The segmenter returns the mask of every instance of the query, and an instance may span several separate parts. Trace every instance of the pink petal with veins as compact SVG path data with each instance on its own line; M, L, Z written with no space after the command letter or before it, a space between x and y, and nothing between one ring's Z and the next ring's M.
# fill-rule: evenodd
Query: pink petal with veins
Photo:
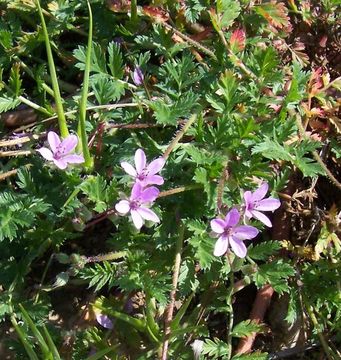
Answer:
M135 153L135 163L136 169L138 174L142 173L146 166L146 157L144 151L141 149L137 149Z
M54 153L58 150L57 149L61 142L60 138L55 132L51 131L47 134L48 142L53 153Z

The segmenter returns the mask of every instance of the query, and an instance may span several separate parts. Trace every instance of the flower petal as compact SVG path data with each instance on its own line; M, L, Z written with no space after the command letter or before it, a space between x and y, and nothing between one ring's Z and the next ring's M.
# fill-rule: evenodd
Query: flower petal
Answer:
M135 168L130 164L127 162L123 162L122 161L121 166L127 174L128 174L134 177L137 175Z
M37 149L37 153L38 151L45 159L50 161L53 160L53 154L50 149L43 147L39 149Z
M130 199L132 200L136 200L136 199L140 198L140 197L142 193L143 187L141 183L139 182L135 182L132 188Z
M228 247L228 240L227 236L223 235L219 237L215 244L214 252L214 256L220 256L224 255L227 251Z
M54 164L60 169L62 170L66 169L67 165L67 162L65 161L61 158L62 159L53 159Z
M156 185L162 185L164 182L164 180L162 176L158 175L150 175L146 177L142 182L144 186L155 184Z
M252 193L252 201L258 201L264 198L264 197L268 191L268 183L264 182L256 191Z
M135 227L139 230L143 226L144 222L140 214L135 210L131 210L131 214L132 220L134 224Z
M260 212L256 210L254 210L250 213L252 213L253 217L257 219L267 226L270 227L272 227L272 224L270 220L267 216Z
M238 223L240 218L240 214L238 210L235 208L234 208L228 212L225 218L225 226L229 226L230 227L234 226Z
M139 86L139 85L143 84L144 79L144 75L140 67L136 66L134 70L132 76L133 80L135 84L135 85Z
M124 215L124 214L128 213L130 209L130 205L128 201L126 200L121 200L115 205L115 209L120 213Z
M149 187L142 191L142 192L140 196L140 199L143 203L152 202L158 197L160 191L155 187Z
M142 206L136 210L141 216L143 218L146 220L152 221L157 223L161 221L160 220L158 216L151 210Z
M255 207L256 210L263 211L273 211L279 208L281 204L281 203L278 199L272 198L268 198L260 201L259 202Z
M73 151L77 145L78 141L78 137L75 135L69 135L62 141L59 147L59 149L63 155L65 155Z
M154 160L148 165L147 170L149 175L153 175L157 173L164 167L165 163L165 159L162 157L159 158Z
M245 191L243 196L245 203L246 209L250 203L251 205L253 201L252 200L252 195L251 191Z
M247 253L247 249L245 245L242 241L237 238L233 236L232 235L229 239L230 245L232 249L232 250L238 257L243 258L245 257Z
M146 157L144 151L141 149L137 149L135 153L135 164L136 170L138 174L142 173L146 166Z
M84 159L83 155L73 154L69 154L71 155L66 155L61 158L68 163L73 164L77 164L84 163L85 160Z
M222 234L224 232L225 224L224 220L218 218L216 219L211 220L210 224L213 231L218 234Z
M238 226L233 229L233 236L241 240L251 239L257 236L259 232L260 231L256 228L252 226L246 225L240 225L242 226Z
M252 212L249 210L245 209L245 214L244 212L245 217L249 219L252 218Z
M61 142L60 138L56 132L50 131L47 136L48 142L53 153L54 153L58 150L57 149Z
M103 314L96 314L96 319L99 324L103 327L107 329L113 329L113 323L112 321L107 315Z

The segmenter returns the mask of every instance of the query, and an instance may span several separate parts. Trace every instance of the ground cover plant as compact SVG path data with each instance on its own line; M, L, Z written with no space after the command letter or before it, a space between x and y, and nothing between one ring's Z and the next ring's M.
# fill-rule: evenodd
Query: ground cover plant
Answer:
M339 118L340 74L339 0L295 0L285 1L208 0L168 1L0 0L0 316L0 359L235 359L320 358L331 360L340 359L341 298L340 267L341 122Z

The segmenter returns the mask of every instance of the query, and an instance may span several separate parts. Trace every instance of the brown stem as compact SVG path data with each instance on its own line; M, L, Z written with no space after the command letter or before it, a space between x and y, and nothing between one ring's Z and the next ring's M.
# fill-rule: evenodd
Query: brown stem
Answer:
M258 292L251 311L249 319L257 323L261 323L262 322L267 309L269 307L274 290L271 285L267 284L262 287ZM250 352L252 349L253 344L257 334L256 331L250 335L241 339L239 343L238 347L236 351L237 354L242 354Z

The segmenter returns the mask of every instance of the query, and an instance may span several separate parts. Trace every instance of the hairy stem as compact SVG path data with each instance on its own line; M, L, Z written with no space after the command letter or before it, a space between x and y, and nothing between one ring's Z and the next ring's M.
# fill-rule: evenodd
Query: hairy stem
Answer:
M179 275L181 262L181 254L183 245L184 233L185 228L184 224L180 223L179 228L179 235L177 239L176 246L176 254L175 256L174 267L172 285L172 289L170 295L170 303L167 309L165 320L164 329L164 339L161 357L161 360L167 360L168 347L171 331L171 322L173 317L173 313L176 299L176 294Z
M171 142L165 152L163 156L166 160L170 154L175 147L187 131L190 127L196 120L197 119L197 115L195 114L193 114L178 133L177 133L175 137Z

